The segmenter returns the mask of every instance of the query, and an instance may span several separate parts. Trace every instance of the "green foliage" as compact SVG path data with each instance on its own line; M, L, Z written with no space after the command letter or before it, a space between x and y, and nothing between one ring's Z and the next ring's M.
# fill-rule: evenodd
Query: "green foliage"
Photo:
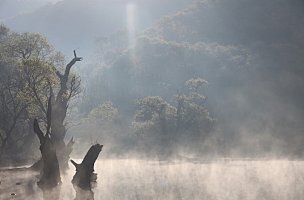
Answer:
M63 67L63 56L56 52L52 46L48 42L46 38L36 33L10 33L5 43L3 51L5 52L7 60L10 60L18 70L17 76L23 81L22 90L18 96L28 105L28 112L30 117L43 117L46 112L46 105L50 90L51 87L56 88L59 82L56 73L56 67Z
M50 92L50 88L54 88L58 87L59 81L56 75L56 71L55 67L47 62L37 59L26 59L21 62L18 66L20 77L24 82L24 85L20 94L20 98L28 105L28 111L31 117L43 116L46 112L47 103Z
M47 38L37 33L31 33L25 32L27 33L13 33L9 34L9 36L5 44L5 51L7 55L7 56L20 59L22 59L20 60L33 58L46 61L51 63L53 64L58 62L59 61L63 62L63 56L59 57L58 55L59 53L55 51L53 46L49 44Z
M156 96L148 96L137 100L136 105L137 105L137 109L134 116L134 121L133 119L132 125L135 130L137 134L142 134L146 131L156 130L156 131L160 128L161 124L165 121L166 125L173 124L176 116L176 108L172 106L161 98L162 97Z
M58 91L60 87L57 71L63 70L64 64L64 58L62 54L56 51L52 45L48 43L47 38L37 33L19 33L9 32L6 37L1 46L3 54L3 61L10 64L17 69L15 74L22 82L22 89L18 96L27 106L29 117L45 118L47 100L51 90ZM80 90L80 78L76 75L70 75L68 82L68 87L65 96L68 99L78 94Z
M17 68L12 65L1 60L0 65L0 127L1 131L0 138L0 156L8 146L16 144L14 142L24 137L28 133L19 131L27 126L27 106L25 102L20 97L24 84L22 80L18 75L19 75Z
M138 100L137 101L136 103L138 108L135 115L135 119L139 121L142 121L151 120L164 114L172 114L172 110L174 114L174 108L160 97L158 96L148 96Z
M191 79L185 82L185 86L190 90L195 92L199 92L199 91L203 86L208 84L209 83L205 80L200 78L194 78L196 79Z
M9 148L15 150L21 145L27 141L26 137L31 137L32 126L29 121L34 118L45 120L48 97L52 91L56 92L60 87L57 71L63 68L64 61L63 56L50 45L45 37L35 33L15 33L10 31L4 27L0 27L1 36L0 39L0 90L0 128L2 131L0 139L2 151ZM79 81L75 75L69 80L68 97L72 96L77 93L79 86Z
M143 135L148 132L153 132L157 134L170 134L173 138L178 136L181 132L189 131L198 138L201 135L205 135L209 133L215 120L210 115L208 111L204 106L206 97L200 92L207 83L204 79L198 78L194 78L185 82L185 88L184 94L179 94L174 97L178 105L173 106L168 103L159 96L147 96L136 101L137 108L132 125L137 135Z
M111 101L107 101L95 108L89 113L88 118L89 119L105 122L111 122L115 121L118 117L118 109L114 107L114 106Z
M206 80L199 78L194 78L186 81L184 85L186 89L185 93L181 95L176 95L176 98L178 110L178 127L180 128L191 129L198 132L205 129L208 132L210 128L209 126L213 121L213 120L208 111L204 106L206 98L202 93L202 88L208 84Z

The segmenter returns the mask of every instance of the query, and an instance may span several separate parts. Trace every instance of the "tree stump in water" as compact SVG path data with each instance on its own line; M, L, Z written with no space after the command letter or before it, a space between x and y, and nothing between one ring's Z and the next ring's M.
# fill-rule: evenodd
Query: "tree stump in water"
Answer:
M95 162L98 157L100 152L101 152L103 145L97 144L91 147L85 156L81 164L77 164L75 161L71 160L72 164L76 167L76 172L72 180L73 185L78 187L84 190L91 190L91 182L96 181L97 177L96 178L96 174L92 173L94 172L94 166Z

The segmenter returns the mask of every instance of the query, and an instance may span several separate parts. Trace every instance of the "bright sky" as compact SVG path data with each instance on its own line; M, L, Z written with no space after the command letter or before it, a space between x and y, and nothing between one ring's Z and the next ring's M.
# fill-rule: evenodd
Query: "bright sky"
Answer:
M0 0L0 20L2 20L10 18L15 16L21 13L30 12L31 12L37 9L42 6L46 5L49 3L55 3L63 0Z

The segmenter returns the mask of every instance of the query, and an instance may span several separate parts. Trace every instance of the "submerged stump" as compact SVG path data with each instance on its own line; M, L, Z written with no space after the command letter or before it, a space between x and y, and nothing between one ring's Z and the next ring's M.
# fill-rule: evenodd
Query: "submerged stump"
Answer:
M88 151L83 160L81 164L77 164L75 161L71 160L72 164L76 167L76 172L72 180L73 185L82 189L83 190L91 190L91 182L95 182L97 178L97 176L94 172L94 166L95 162L98 157L100 152L101 152L103 145L97 144L91 147Z

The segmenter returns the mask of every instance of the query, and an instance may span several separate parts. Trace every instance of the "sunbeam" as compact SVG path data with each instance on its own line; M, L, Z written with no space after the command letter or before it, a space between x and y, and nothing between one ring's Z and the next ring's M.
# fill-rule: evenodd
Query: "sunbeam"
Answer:
M127 26L129 41L129 47L131 47L135 45L135 41L136 25L136 5L132 3L129 3L127 6L126 11L127 9Z

